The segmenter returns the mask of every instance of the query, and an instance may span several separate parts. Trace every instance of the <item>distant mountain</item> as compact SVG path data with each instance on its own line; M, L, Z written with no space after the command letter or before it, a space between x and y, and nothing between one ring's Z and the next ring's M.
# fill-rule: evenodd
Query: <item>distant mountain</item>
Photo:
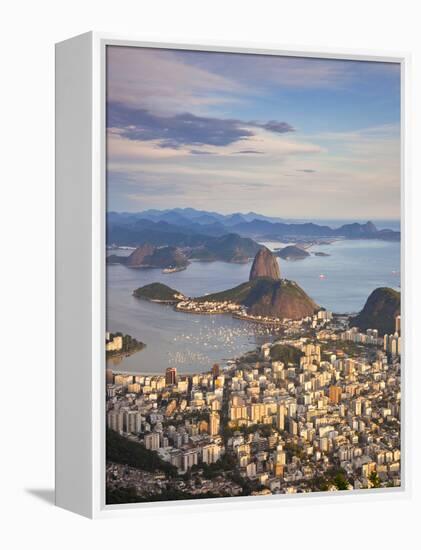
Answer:
M203 246L193 249L190 254L190 258L208 261L213 261L217 260L235 263L245 263L258 252L261 246L251 239L242 237L235 234L229 234L216 238L207 239Z
M382 287L376 289L370 294L362 311L352 319L350 325L358 327L361 330L367 330L368 328L377 329L380 335L395 333L395 317L400 314L400 292L388 287Z
M169 245L183 247L193 247L202 245L206 243L209 237L222 235L228 233L224 227L212 226L181 226L162 221L155 222L151 220L143 219L139 219L129 223L119 224L112 222L107 225L107 243L122 246L139 246L143 244L151 244L157 246Z
M185 225L191 223L205 225L216 223L220 223L226 226L230 226L239 223L253 221L254 219L265 220L271 222L281 222L282 218L264 216L253 212L245 213L235 213L226 215L214 212L192 209L194 208L177 208L164 210L151 209L134 213L121 212L123 213L109 212L107 218L108 223L132 223L137 220L142 219L147 219L153 221L166 221L169 223L175 223Z
M145 258L145 262L150 261L152 265L162 268L166 268L185 267L189 264L188 259L184 253L179 249L175 247L164 247L155 249L153 253L150 257Z
M292 236L296 237L303 236L309 237L332 236L332 229L327 226L321 226L313 223L291 224L278 222L274 223L264 220L258 220L256 219L249 222L238 224L232 227L232 230L240 234L255 237L264 235L270 237L278 238L279 237Z
M204 236L219 236L229 233L235 233L241 236L261 240L280 240L289 239L294 240L318 238L373 239L392 241L400 241L400 232L389 229L379 229L370 221L366 223L348 223L335 228L310 222L298 223L287 223L278 218L271 218L251 212L246 214L238 213L226 215L187 208L186 209L158 210L149 210L137 213L122 213L110 212L107 216L107 240L109 244L139 245L147 242L156 245L196 246Z
M247 223L247 221L248 221L246 217L242 215L237 213L225 218L222 223L226 226L233 226L242 223Z
M266 247L262 247L257 253L254 259L250 272L249 280L251 281L260 277L264 277L275 280L281 280L280 271L278 263L276 258L274 254Z
M138 247L149 246L158 247L167 246L181 248L189 258L210 261L215 260L238 263L245 262L256 254L261 246L250 238L222 231L222 235L216 230L217 236L196 232L196 226L187 227L174 225L163 221L157 222L141 219L129 225L118 226L114 225L108 227L107 243L121 246L134 246ZM201 228L213 229L208 226L197 226ZM123 263L120 259L115 261Z
M281 249L277 252L277 256L283 259L288 260L299 260L304 259L311 255L307 251L297 246L291 245Z
M263 238L266 240L277 240L287 238L335 238L358 239L375 239L393 241L400 241L400 232L394 231L387 229L378 230L372 222L368 222L365 224L356 223L344 225L338 228L333 229L328 226L311 223L288 224L284 223L272 223L261 220L254 220L251 222L246 222L232 226L231 229L239 234L249 236L253 238Z
M150 259L153 255L156 249L151 244L145 244L135 249L127 258L125 262L127 266L132 267L137 267L141 266L145 264L145 259Z
M107 263L111 264L120 263L132 268L157 268L184 267L188 265L188 260L184 253L177 248L170 246L158 248L148 244L145 244L135 249L129 256L122 256L112 255L107 258Z

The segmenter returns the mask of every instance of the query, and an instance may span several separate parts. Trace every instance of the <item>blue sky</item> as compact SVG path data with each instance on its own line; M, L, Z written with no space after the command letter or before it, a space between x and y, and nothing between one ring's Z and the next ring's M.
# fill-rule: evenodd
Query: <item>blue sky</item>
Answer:
M107 173L109 210L136 211L152 208L192 207L229 213L254 211L289 218L371 219L399 217L400 185L400 76L399 65L384 63L118 47L107 47Z

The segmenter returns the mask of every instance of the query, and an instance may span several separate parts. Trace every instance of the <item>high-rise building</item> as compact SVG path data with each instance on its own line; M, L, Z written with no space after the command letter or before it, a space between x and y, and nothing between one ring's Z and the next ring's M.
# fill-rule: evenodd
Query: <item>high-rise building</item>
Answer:
M400 355L401 351L400 349L401 347L401 337L400 337L398 332L393 333L395 334L385 335L384 338L384 351L391 353L393 355Z
M109 384L113 384L114 382L114 375L112 370L110 369L106 369L106 383Z
M115 335L112 340L106 342L106 351L118 351L122 350L123 346L123 340L122 336L118 335Z
M199 433L202 434L208 433L209 427L209 425L207 421L205 420L203 420L199 422L198 429L199 429Z
M331 404L337 404L341 401L342 391L340 387L338 386L330 386L329 389L329 400Z
M282 405L278 405L276 415L276 427L280 430L284 430L285 428L285 409L284 405L280 404Z
M132 384L128 384L127 389L129 393L140 393L141 389L141 385L138 383L134 383Z
M229 409L230 416L230 420L236 421L237 420L244 419L248 419L247 407L245 406L234 406Z
M397 355L398 351L398 339L394 337L393 336L391 343L390 350L392 355Z
M214 364L212 367L211 372L213 377L218 377L220 374L220 368L219 364Z
M250 420L254 423L260 423L263 421L263 417L266 416L266 405L263 403L252 403L249 407L249 414Z
M395 319L395 333L396 331L399 335L401 332L401 316L399 315L397 315Z
M198 464L198 460L199 450L197 449L191 449L184 451L182 455L182 467L183 471L187 471L189 469L193 466Z
M218 413L216 412L211 412L210 416L209 427L209 432L211 436L217 435L219 432L220 422L220 418Z
M177 369L174 367L168 367L166 370L165 379L167 387L169 385L175 385L177 380Z
M297 435L298 433L298 424L293 418L289 418L288 421L288 430L291 435Z
M117 385L128 386L128 385L133 383L133 376L131 375L120 374L116 374L114 378L114 383Z
M283 449L282 445L278 445L275 453L274 460L275 464L284 465L286 464L286 454L284 450Z
M107 424L109 428L117 432L122 432L124 428L123 417L123 412L118 410L112 410L108 412L107 417Z
M220 455L220 448L218 445L214 444L208 444L210 445L205 445L202 449L202 459L204 463L209 464L217 462L218 459L219 461Z
M140 413L135 410L130 411L125 411L123 417L123 421L124 431L127 433L131 433L138 434L141 430L141 420L142 418Z
M159 433L153 432L152 433L146 434L144 438L144 442L146 449L154 451L158 451L160 443L160 438Z

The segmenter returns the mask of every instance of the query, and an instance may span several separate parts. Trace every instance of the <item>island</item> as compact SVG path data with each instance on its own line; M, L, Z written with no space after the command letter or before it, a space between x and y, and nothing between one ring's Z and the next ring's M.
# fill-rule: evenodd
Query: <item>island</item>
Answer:
M143 286L133 291L133 296L137 298L143 299L148 301L166 304L175 304L187 298L184 295L176 290L164 284L157 282Z
M314 255L320 257L327 257L331 255L329 254L324 252L320 252L320 251L318 252L314 252Z
M191 245L189 239L180 242L180 246L167 245L157 246L147 241L136 247L129 256L110 254L107 258L107 265L124 265L130 268L161 268L164 273L174 273L186 269L191 261L201 261L206 262L221 261L231 263L247 263L253 258L261 246L252 239L234 234L227 234L216 238L208 236ZM155 240L151 237L151 241Z
M171 246L156 247L149 244L145 244L138 247L128 256L111 255L107 257L107 264L121 264L131 268L157 268L174 270L174 271L186 268L189 262L183 251L177 247Z
M306 257L310 256L309 252L308 252L303 248L299 246L294 245L290 245L285 247L278 250L277 255L281 258L287 260L292 260L292 261L305 259Z

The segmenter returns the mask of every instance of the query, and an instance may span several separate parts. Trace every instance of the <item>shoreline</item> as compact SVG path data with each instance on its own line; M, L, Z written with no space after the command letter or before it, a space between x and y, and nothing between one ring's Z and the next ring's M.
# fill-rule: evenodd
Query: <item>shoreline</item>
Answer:
M115 359L124 360L124 359L136 354L137 353L144 350L146 348L146 344L142 343L142 346L132 351L126 351L124 352L120 351L113 353L115 352L107 352L106 350L106 362L109 360ZM111 353L111 355L107 354Z

